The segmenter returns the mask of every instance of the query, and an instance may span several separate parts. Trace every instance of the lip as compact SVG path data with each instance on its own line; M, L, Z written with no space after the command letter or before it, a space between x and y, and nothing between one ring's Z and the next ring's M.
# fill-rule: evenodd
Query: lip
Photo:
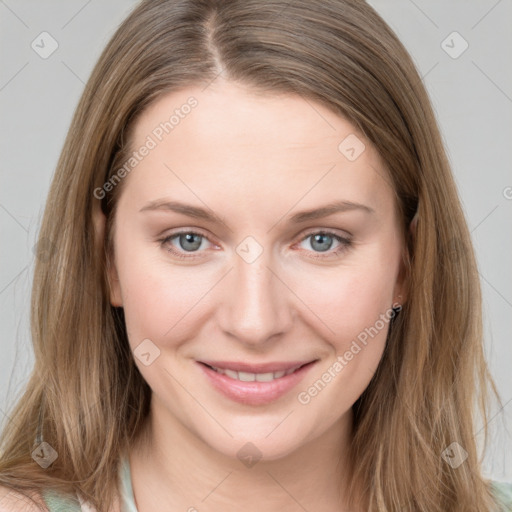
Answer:
M275 401L286 394L298 384L315 364L317 360L307 362L272 363L257 365L229 362L215 362L196 362L200 369L215 389L227 397L236 402L247 405L263 405ZM261 382L257 381L245 382L233 379L210 368L208 364L221 368L257 373L262 373L286 370L304 364L301 368L290 374L269 382Z

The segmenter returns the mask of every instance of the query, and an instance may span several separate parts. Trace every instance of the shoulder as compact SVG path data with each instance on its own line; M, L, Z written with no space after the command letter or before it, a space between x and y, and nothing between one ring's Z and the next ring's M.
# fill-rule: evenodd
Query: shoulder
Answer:
M508 512L512 511L512 483L506 482L502 482L491 480L489 482L491 490L497 501L502 508L499 512Z
M44 501L39 493L35 492L25 494L5 486L0 485L0 512L37 512L46 511L47 509L44 504Z

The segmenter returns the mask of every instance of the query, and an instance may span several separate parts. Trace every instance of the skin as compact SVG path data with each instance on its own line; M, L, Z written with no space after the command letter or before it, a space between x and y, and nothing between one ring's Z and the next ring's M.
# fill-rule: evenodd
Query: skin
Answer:
M159 509L211 511L239 510L256 511L348 510L343 486L350 471L346 456L351 440L352 405L367 387L382 356L389 324L385 325L308 404L299 403L298 394L306 390L345 353L358 335L390 310L393 303L405 301L403 238L386 169L373 146L352 124L317 103L293 95L261 96L242 86L218 79L204 90L192 87L163 96L145 111L135 126L132 148L139 148L153 130L192 95L199 103L125 178L116 216L113 264L111 268L111 304L123 307L132 350L148 338L161 353L148 367L135 356L135 363L153 391L151 413L146 425L149 445L134 445L129 453L134 493L139 512ZM315 367L292 391L272 403L258 406L235 403L214 389L198 368L197 359L259 361L318 360ZM352 210L292 225L287 218L300 211L318 208L336 200L356 201L373 209L374 213ZM210 209L224 221L214 223L166 210L140 211L149 202L166 198ZM355 134L367 147L355 161L349 161L337 147L349 134ZM248 235L254 238L264 251L253 263L247 263L235 250ZM161 240L181 229L188 229L204 235L199 249L191 249L182 236L162 244ZM236 453L249 441L262 453L262 459L250 468L241 463ZM353 241L347 248L333 238L316 245L313 235L327 229ZM169 252L169 247L190 257L184 260Z

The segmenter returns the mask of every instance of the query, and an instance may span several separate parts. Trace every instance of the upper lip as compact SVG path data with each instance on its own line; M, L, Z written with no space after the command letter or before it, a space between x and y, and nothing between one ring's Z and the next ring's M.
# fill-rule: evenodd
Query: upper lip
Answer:
M234 371L239 371L251 373L266 373L282 371L286 371L290 369L299 367L314 361L315 360L299 361L273 362L254 364L250 364L245 362L227 361L217 361L207 360L198 362L217 368L226 369Z

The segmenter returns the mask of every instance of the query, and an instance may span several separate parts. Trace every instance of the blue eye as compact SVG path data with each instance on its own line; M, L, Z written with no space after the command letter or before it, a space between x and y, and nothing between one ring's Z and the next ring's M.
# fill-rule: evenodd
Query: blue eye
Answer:
M189 256L183 253L194 253L201 247L202 243L206 238L205 236L199 233L191 231L182 231L168 236L160 241L162 246L166 246L167 250L173 254L181 258L189 258L195 256ZM175 246L170 243L176 238L182 252L175 249Z
M195 254L202 252L200 251L204 241L208 242L208 238L203 234L193 231L186 231L184 230L170 235L159 241L162 247L175 256L184 259L189 259L199 257ZM318 258L326 258L339 255L352 246L352 241L331 231L316 231L310 233L301 239L300 244L311 238L310 246L312 250L313 255L307 257ZM332 247L334 242L338 244L337 248L332 251ZM176 240L177 244L172 243Z
M352 245L352 241L333 232L329 231L317 231L309 234L301 240L301 243L307 240L311 240L309 245L313 248L315 255L310 257L317 258L324 258L332 256L338 256L346 250ZM333 244L335 240L339 245L334 251L330 250ZM324 256L320 253L327 253L327 256Z

